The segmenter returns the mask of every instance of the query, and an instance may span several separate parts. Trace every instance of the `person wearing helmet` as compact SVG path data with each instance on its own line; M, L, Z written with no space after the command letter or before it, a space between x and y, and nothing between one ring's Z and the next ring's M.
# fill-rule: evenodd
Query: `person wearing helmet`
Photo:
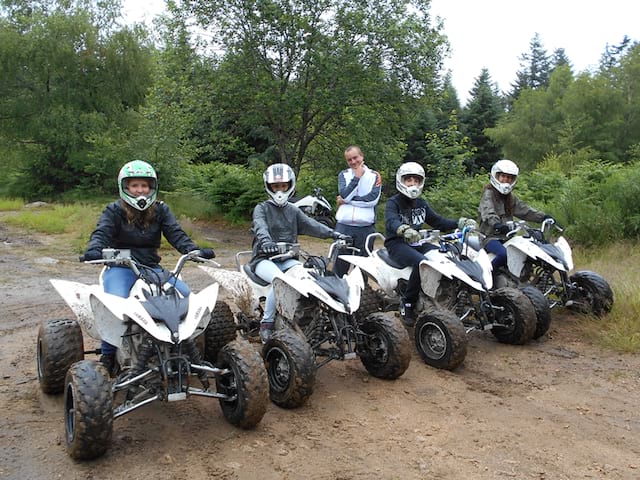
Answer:
M160 264L161 258L158 254L162 234L168 242L182 254L199 249L203 258L214 258L215 254L212 249L200 249L182 229L168 206L163 202L157 200L158 186L156 172L149 163L139 160L135 160L124 165L119 172L118 180L119 199L106 206L98 220L96 228L91 235L87 249L81 260L98 260L103 258L102 250L106 248L130 249L132 257L137 261L158 271L162 270ZM103 276L104 292L126 298L137 277L128 267L112 265L108 267ZM115 347L104 341L101 345L101 361L111 373L115 364ZM188 286L180 280L174 281L175 288L185 297L190 293Z
M514 217L533 222L539 222L551 216L532 208L515 196L512 191L516 183L520 168L512 161L507 159L502 159L494 164L490 173L490 183L485 186L478 209L480 224L480 230L486 237L482 243L487 252L495 254L492 264L494 271L499 268L505 266L507 262L507 251L503 244L510 229L506 222L513 221Z
M365 244L367 236L375 232L376 210L381 194L381 177L379 173L369 168L365 165L363 153L358 146L350 145L344 150L344 156L349 168L340 172L338 176L338 195L336 200L338 205L336 216L336 230L354 237L353 246L359 249L359 255L366 256ZM343 276L349 268L350 263L339 259L333 271L339 276Z
M429 243L414 245L422 238L418 231L426 224L434 228L444 231L452 230L466 226L475 226L474 220L463 217L456 220L443 217L436 213L429 205L427 201L421 198L425 180L425 173L423 167L415 162L408 162L401 165L396 173L396 187L399 193L388 199L385 209L385 246L391 259L403 267L412 266L412 271L405 290L400 301L400 313L403 321L407 327L412 327L416 320L414 306L418 300L421 286L420 281L419 264L424 258L424 252L438 247Z
M252 229L254 236L252 248L253 255L249 265L255 274L270 284L277 275L300 263L297 259L288 259L281 261L273 261L269 259L280 251L276 242L297 243L299 234L313 236L319 238L331 238L351 241L349 236L337 232L303 213L299 208L288 202L289 198L295 190L296 178L292 168L288 165L280 163L269 166L263 175L265 189L270 199L260 203L254 208ZM276 303L273 288L271 288L265 301L265 307L260 326L260 334L262 341L266 342L273 332L276 310Z

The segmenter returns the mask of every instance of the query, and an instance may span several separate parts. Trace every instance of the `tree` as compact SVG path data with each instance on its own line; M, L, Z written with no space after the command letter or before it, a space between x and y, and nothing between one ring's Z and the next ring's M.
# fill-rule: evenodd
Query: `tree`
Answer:
M92 2L34 1L7 1L0 20L0 135L14 148L22 150L24 160L21 192L31 196L56 194L78 187L93 188L108 179L111 183L122 159L117 153L137 123L136 109L142 103L150 81L150 62L149 47L145 45L145 32L138 28L118 28L114 21L119 15L119 1Z
M539 34L535 33L530 43L530 52L522 54L519 58L521 69L516 74L516 82L512 85L512 89L508 96L508 106L510 107L519 96L522 91L528 88L532 89L547 88L551 72L551 60L544 48Z
M314 143L342 131L349 116L364 109L368 116L374 113L388 121L377 124L376 128L396 130L407 116L406 109L414 99L434 90L446 39L430 23L428 1L376 0L369 2L347 2L340 0L279 0L247 1L243 0L205 1L191 0L183 4L213 36L215 44L223 53L215 102L230 120L246 129L264 128L278 161L291 164L297 172L308 159L307 154Z
M502 152L501 146L485 134L485 129L495 127L498 121L504 112L503 103L496 84L492 81L488 69L483 68L479 76L475 79L473 88L470 92L470 98L460 117L460 129L469 139L469 143L475 149L472 159L472 171L475 173L483 169L487 172L493 163L501 158Z

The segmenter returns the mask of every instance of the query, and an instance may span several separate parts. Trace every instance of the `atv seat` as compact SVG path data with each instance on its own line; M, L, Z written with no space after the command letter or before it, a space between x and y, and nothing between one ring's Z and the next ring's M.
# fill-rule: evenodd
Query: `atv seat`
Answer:
M390 257L387 249L386 248L382 248L378 250L378 254L381 259L386 263L391 266L398 269L402 269L406 267L399 264Z
M264 280L255 274L251 269L250 265L245 263L242 267L245 274L255 283L256 283L261 286L268 286L270 283Z

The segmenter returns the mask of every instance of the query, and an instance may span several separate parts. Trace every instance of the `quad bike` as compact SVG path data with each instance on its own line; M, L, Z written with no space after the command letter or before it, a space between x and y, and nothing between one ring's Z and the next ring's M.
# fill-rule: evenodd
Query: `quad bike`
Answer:
M499 342L511 344L524 344L532 338L536 325L536 315L532 304L521 290L509 287L492 290L491 263L485 251L474 252L474 260L467 255L469 233L472 229L466 228L461 232L445 235L436 230L421 230L423 238L416 246L426 243L437 243L438 248L427 251L420 265L421 291L415 310L418 317L414 327L414 338L417 349L425 363L437 368L452 370L463 363L467 350L467 333L473 330L491 330ZM397 308L413 268L400 266L390 258L386 248L375 249L375 239L385 239L380 233L374 233L367 240L368 257L345 255L339 257L365 271L377 283L378 288L373 291L378 298L378 306L382 309Z
M614 304L613 293L607 281L600 274L590 271L578 271L570 275L574 267L571 248L563 236L558 236L552 244L549 240L552 228L559 232L564 230L552 219L544 219L539 230L529 226L525 221L509 222L511 229L504 244L507 250L507 267L496 272L496 283L508 286L531 285L541 292L547 300L549 307L563 306L575 311L600 316L609 312Z
M302 210L306 215L331 228L335 228L336 223L331 204L324 196L321 187L316 187L311 194L299 199L292 198L290 202Z
M361 304L361 294L364 288L363 275L357 267L342 278L334 275L327 266L338 257L338 252L350 248L343 240L337 240L329 247L329 257L314 256L302 250L298 244L279 243L280 252L271 259L303 258L304 264L296 265L274 279L273 284L277 308L275 331L262 348L269 381L271 401L284 408L295 408L305 403L313 391L317 369L332 360L346 360L358 357L368 372L377 378L396 379L408 369L411 354L409 338L400 320L395 315ZM226 272L227 276L223 279L221 270L201 267L216 279L222 287L231 290L240 310L237 317L240 330L246 335L256 335L262 312L262 304L271 286L255 275L247 263L252 253L247 251L236 254L238 272ZM244 303L237 302L244 297Z
M171 402L185 400L193 395L217 398L225 418L232 424L242 428L252 428L261 421L268 403L266 373L258 352L245 339L236 339L235 322L216 306L219 286L213 283L200 292L183 297L169 281L178 277L187 261L204 262L197 250L180 257L174 270L158 272L136 262L128 250L105 249L101 260L87 262L107 265L127 266L136 274L137 279L127 299L103 292L102 274L98 285L89 285L52 278L51 283L76 315L77 320L48 320L40 326L37 341L37 369L41 389L47 394L64 393L64 418L68 453L75 459L92 459L104 454L112 440L113 420L154 401ZM101 350L84 351L83 333L98 340L104 340L117 347L116 363L110 372L98 361L84 359L85 354L98 354ZM202 359L199 345L204 337L206 354ZM215 379L215 388L210 383L210 378Z

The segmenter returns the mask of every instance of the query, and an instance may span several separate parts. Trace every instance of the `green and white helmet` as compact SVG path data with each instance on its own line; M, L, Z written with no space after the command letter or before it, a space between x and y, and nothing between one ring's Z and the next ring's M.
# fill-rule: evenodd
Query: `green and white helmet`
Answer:
M121 169L118 176L118 185L120 198L137 210L143 211L149 208L155 203L157 195L157 176L153 167L146 162L139 160L134 160L124 165ZM143 178L149 181L150 190L148 195L135 197L129 194L128 189L128 181L133 178Z

